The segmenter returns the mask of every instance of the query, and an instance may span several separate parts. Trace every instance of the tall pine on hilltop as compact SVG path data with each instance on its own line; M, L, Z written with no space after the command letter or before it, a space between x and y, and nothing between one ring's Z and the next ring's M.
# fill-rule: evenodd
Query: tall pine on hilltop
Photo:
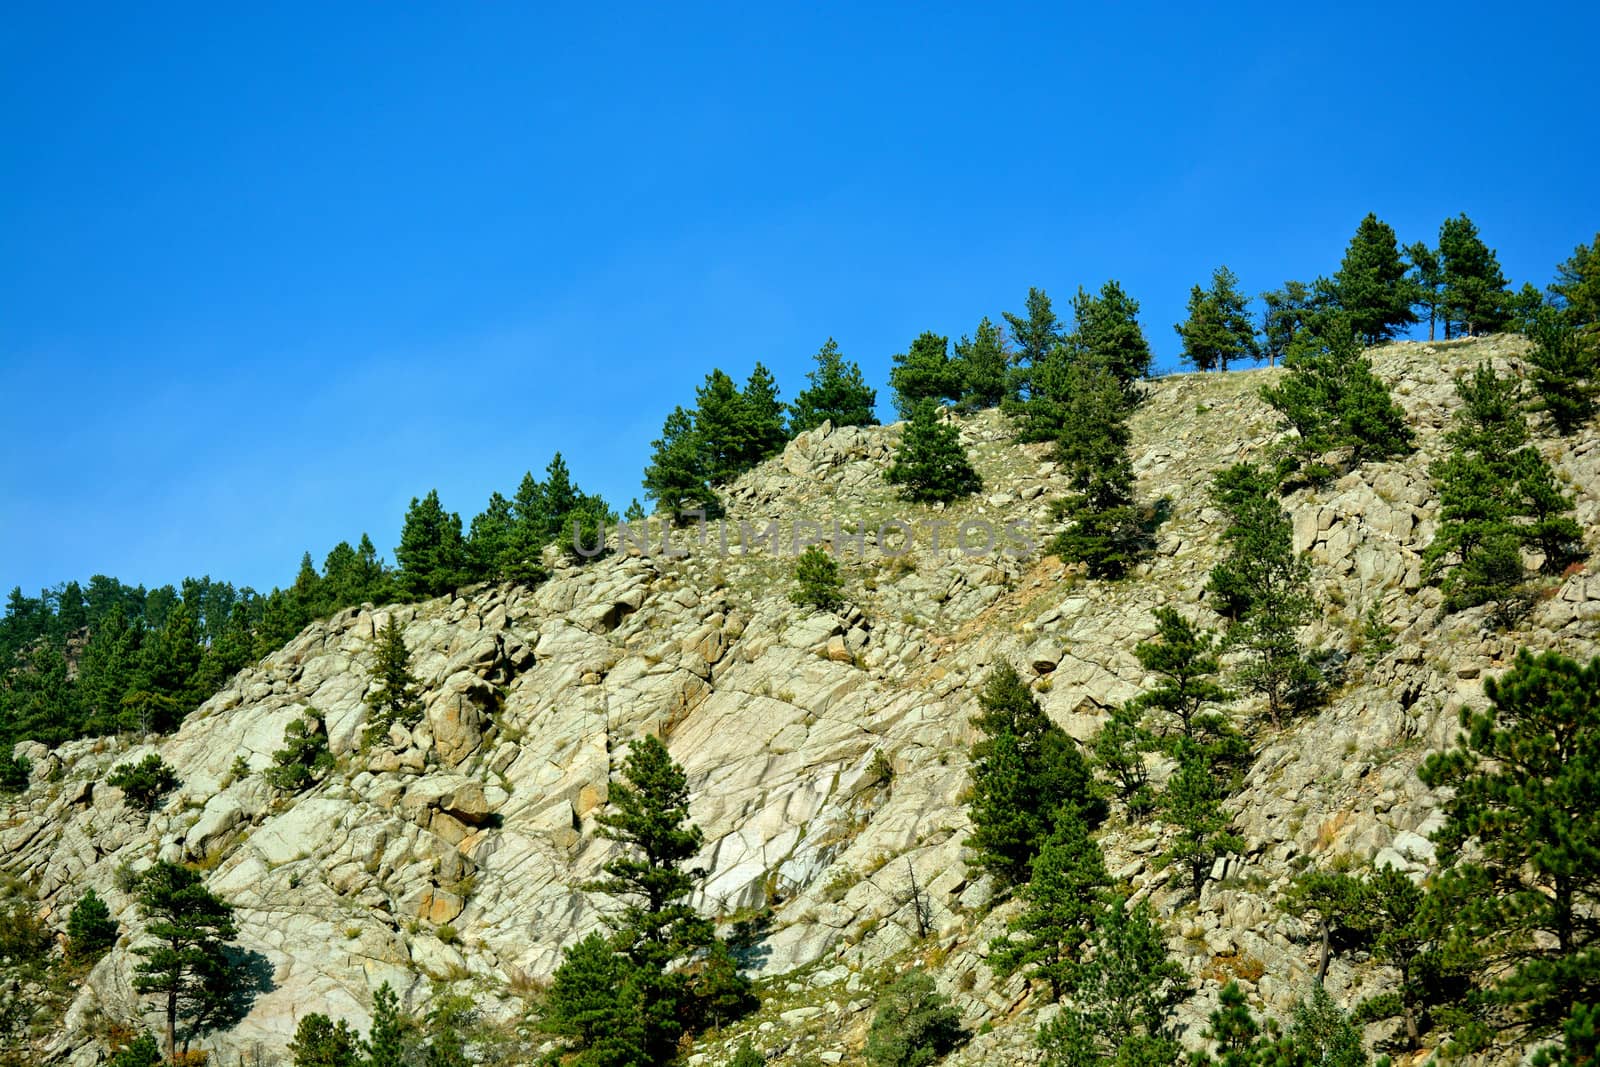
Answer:
M904 417L910 416L920 401L954 401L960 398L963 390L962 369L960 364L950 359L948 353L948 338L926 331L914 339L907 352L894 354L890 378L896 410Z
M1441 309L1447 339L1457 334L1470 336L1502 330L1510 319L1510 292L1494 251L1483 242L1476 226L1463 214L1443 222L1440 232L1438 250L1442 288Z
M807 374L808 387L800 392L791 406L790 433L794 435L812 429L827 421L836 426L873 426L879 424L875 414L876 391L866 384L858 364L844 359L836 342L831 336L815 357L816 368Z
M437 490L432 490L422 499L413 498L404 521L400 543L395 552L401 568L399 583L406 594L417 599L441 595L464 584L469 568L469 559L459 514L448 512L442 507Z
M972 494L981 488L981 479L972 466L960 441L958 428L952 423L941 421L938 408L932 400L922 400L917 405L906 427L892 463L885 472L885 478L890 484L899 486L905 499L920 503L949 502Z
M1354 329L1369 346L1388 339L1400 329L1418 321L1412 310L1413 290L1407 276L1408 267L1402 258L1394 230L1370 212L1361 222L1347 249L1340 267L1333 280L1338 302Z
M1248 300L1238 288L1239 278L1223 265L1214 270L1210 288L1192 287L1188 303L1188 318L1174 327L1183 345L1182 358L1198 371L1227 370L1229 363L1259 358L1260 352L1253 325L1246 310Z

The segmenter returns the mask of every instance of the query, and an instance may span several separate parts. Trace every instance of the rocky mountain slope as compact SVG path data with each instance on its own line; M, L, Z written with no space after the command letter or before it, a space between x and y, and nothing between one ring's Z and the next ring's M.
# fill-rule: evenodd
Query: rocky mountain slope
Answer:
M127 930L137 922L123 875L161 858L201 863L211 888L237 904L241 945L258 964L259 987L244 1019L205 1041L221 1064L281 1053L301 1015L318 1010L366 1027L373 989L386 980L416 1007L447 986L471 992L482 1010L513 1028L566 946L599 922L604 900L581 890L612 849L593 821L631 738L656 732L690 776L693 816L705 832L706 912L737 918L774 908L746 962L769 981L761 1013L695 1048L690 1061L720 1064L746 1032L781 1062L856 1060L877 987L896 967L926 966L977 1034L953 1063L1030 1062L1039 1006L1021 979L997 983L982 959L1008 912L963 865L969 724L984 673L1002 656L1016 661L1053 717L1080 739L1144 682L1132 648L1154 630L1150 609L1172 603L1196 614L1222 523L1204 493L1214 469L1265 450L1278 430L1257 392L1278 370L1160 379L1132 422L1140 496L1171 501L1154 560L1120 583L1087 582L1053 558L1006 551L1049 536L1049 501L1065 492L1046 446L1016 446L997 412L960 423L985 492L947 511L903 504L881 480L898 427L811 431L730 489L728 523L652 539L529 590L482 586L420 605L344 611L241 674L171 735L147 745L87 739L50 752L28 745L36 782L0 814L2 866L37 894L57 928L84 887L95 886ZM1370 604L1395 632L1395 648L1370 666L1358 655L1329 707L1281 733L1265 732L1244 790L1230 805L1249 850L1220 871L1198 906L1155 866L1159 830L1113 820L1102 836L1109 864L1166 916L1174 953L1200 981L1182 1014L1197 1032L1223 981L1238 976L1254 1003L1280 1015L1308 989L1316 955L1310 931L1275 907L1297 857L1379 859L1418 873L1430 867L1438 801L1414 774L1422 757L1454 738L1458 712L1522 645L1592 656L1600 633L1600 577L1591 561L1559 580L1514 633L1494 633L1478 610L1445 617L1419 569L1436 517L1428 470L1455 403L1451 375L1485 358L1519 369L1520 339L1387 346L1372 355L1417 430L1419 452L1286 499L1327 611L1306 639L1350 650ZM358 750L375 625L399 617L427 696L424 723L365 754ZM107 1022L149 1018L132 988L127 936L72 995L59 1030L42 1040L40 1062L94 1063ZM780 542L817 528L841 553L850 608L841 615L807 613L788 601L789 547L755 540L775 520ZM300 796L279 795L261 779L290 721L312 706L325 714L338 770ZM1600 440L1593 431L1541 445L1576 499L1591 551L1600 511ZM177 768L183 786L150 816L128 810L105 774L151 750ZM1384 986L1391 975L1365 961L1334 961L1327 988L1343 1004ZM897 519L915 534L910 552L888 556L873 543ZM953 524L980 518L998 532L992 549L974 525L962 549ZM927 936L920 930L912 883L927 895Z

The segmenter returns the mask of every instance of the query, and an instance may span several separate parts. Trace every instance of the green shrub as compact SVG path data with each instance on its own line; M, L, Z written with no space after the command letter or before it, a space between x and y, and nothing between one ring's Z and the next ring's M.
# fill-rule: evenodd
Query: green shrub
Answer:
M117 1052L109 1062L109 1067L160 1067L163 1061L156 1039L148 1033L144 1033Z
M142 811L148 812L154 809L162 795L182 784L173 769L163 761L159 755L153 753L148 755L138 764L123 764L114 769L107 779L108 784L123 791L126 801Z
M326 731L320 713L315 709L309 709L304 715L288 724L284 732L284 747L274 753L274 766L264 772L265 779L276 788L292 793L298 792L308 787L334 766L334 760L328 746Z
M70 913L67 926L70 947L68 952L74 960L81 962L94 962L115 944L118 934L118 924L111 918L108 907L91 888L86 891Z
M870 1028L864 1051L865 1058L876 1067L925 1067L955 1049L965 1037L958 1013L936 989L932 980L923 972L913 971L900 978L882 997Z
M837 563L830 554L818 546L812 544L797 559L794 570L795 588L791 593L791 600L797 604L825 611L834 611L843 606L842 593L842 584Z
M30 761L25 757L14 757L9 754L0 754L0 794L19 794L26 791L29 785L32 767Z

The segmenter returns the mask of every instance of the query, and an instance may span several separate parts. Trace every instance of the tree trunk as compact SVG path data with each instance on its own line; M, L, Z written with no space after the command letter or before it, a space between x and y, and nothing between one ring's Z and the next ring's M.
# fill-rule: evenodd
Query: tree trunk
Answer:
M1429 331L1429 342L1435 341L1435 333L1436 311L1430 308Z
M175 1037L178 995L176 988L168 991L166 1010L166 1043L167 1057L169 1061L176 1058L176 1041Z
M1331 936L1331 926L1325 918L1321 923L1321 941L1319 959L1316 974L1316 979L1319 984L1324 980L1330 960Z

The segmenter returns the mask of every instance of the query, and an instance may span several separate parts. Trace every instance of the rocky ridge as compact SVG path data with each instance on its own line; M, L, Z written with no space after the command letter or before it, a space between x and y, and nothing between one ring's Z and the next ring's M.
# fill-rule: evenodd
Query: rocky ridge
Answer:
M513 1022L569 944L599 921L604 901L580 889L610 853L593 820L631 738L656 732L689 773L694 817L705 833L706 912L745 918L771 905L770 923L746 961L770 982L763 1012L692 1053L691 1062L720 1063L747 1031L781 1061L854 1059L882 976L904 966L925 965L979 1033L951 1062L1028 1062L1040 1005L1020 979L998 983L981 960L1009 913L963 865L969 722L984 673L1002 656L1017 662L1054 718L1080 739L1145 683L1132 647L1154 631L1149 609L1171 603L1196 613L1223 519L1204 499L1212 470L1264 450L1278 430L1256 391L1276 370L1159 379L1132 422L1140 495L1170 505L1154 559L1120 584L1088 582L1052 558L1011 553L1003 535L985 552L979 523L962 549L955 524L980 520L1043 543L1051 500L1065 491L1046 446L1016 446L996 412L960 421L985 491L949 510L902 504L880 478L899 428L818 428L727 489L727 521L652 539L582 568L565 566L540 588L478 587L427 604L350 610L311 627L211 698L173 735L143 746L105 738L23 750L34 762L35 785L0 814L3 869L35 889L57 929L80 891L94 885L127 929L136 922L124 875L160 858L201 863L211 888L237 904L241 946L265 962L250 1013L206 1044L224 1054L281 1053L300 1015L319 1010L365 1027L373 989L386 980L415 1006L445 985L471 990L486 1013ZM1298 856L1388 862L1420 875L1430 867L1438 800L1414 774L1423 756L1454 739L1458 712L1522 646L1594 655L1600 630L1600 577L1591 561L1553 582L1516 633L1494 633L1479 611L1444 617L1419 568L1436 519L1428 471L1455 403L1451 375L1485 358L1519 371L1520 339L1389 345L1372 356L1417 430L1418 453L1288 497L1297 547L1309 551L1326 611L1306 639L1350 650L1370 604L1394 631L1395 648L1370 666L1352 656L1348 681L1322 713L1261 739L1244 791L1230 803L1249 850L1221 869L1197 906L1156 867L1160 830L1114 820L1102 837L1109 865L1166 915L1174 952L1200 981L1183 1015L1196 1034L1222 981L1238 976L1254 1003L1280 1015L1308 988L1315 955L1310 932L1274 906ZM373 630L391 616L402 621L427 698L423 722L359 752ZM90 974L41 1060L90 1065L102 1021L140 1018L127 936ZM305 794L284 798L261 779L290 722L311 707L323 712L339 769ZM849 610L808 614L787 600L790 544L797 523L841 553ZM1576 500L1591 551L1600 514L1600 438L1592 431L1540 443ZM151 750L176 767L184 785L149 817L126 808L105 774ZM1342 1003L1382 988L1390 975L1364 961L1335 960L1327 988ZM925 935L912 889L926 896ZM778 544L756 538L776 521Z

